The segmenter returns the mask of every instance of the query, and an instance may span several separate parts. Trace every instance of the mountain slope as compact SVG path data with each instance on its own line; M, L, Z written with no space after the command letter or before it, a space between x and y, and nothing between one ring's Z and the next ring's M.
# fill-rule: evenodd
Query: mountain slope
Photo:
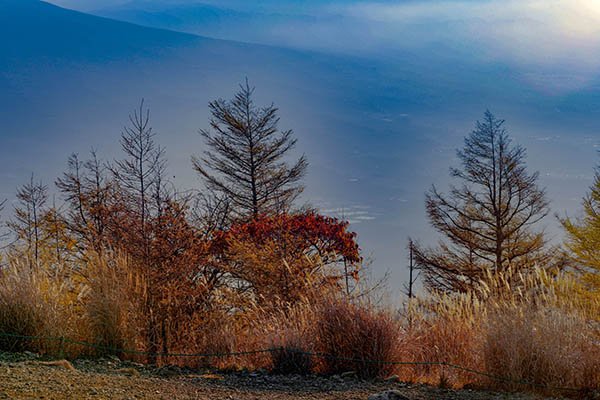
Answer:
M452 52L441 43L418 51L396 53L383 60L338 56L212 39L139 26L67 10L35 0L0 0L0 171L0 198L14 198L15 188L27 180L33 171L49 185L61 173L70 152L85 154L93 147L108 160L119 156L118 137L129 112L144 98L152 111L152 119L160 143L166 145L174 184L181 189L200 186L190 164L190 155L201 153L203 144L197 130L208 125L207 103L217 97L229 98L246 76L256 88L257 104L274 103L281 109L281 129L293 128L299 140L298 153L305 152L311 164L308 175L306 197L316 206L354 221L366 254L374 256L378 273L395 266L404 257L403 244L406 237L425 238L430 234L423 208L423 194L433 182L445 187L448 167L454 163L455 150L487 107L505 119L516 141L528 147L532 169L541 171L557 211L576 206L597 160L594 148L600 123L581 110L600 98L599 88L590 86L583 101L577 92L568 97L549 96L527 85L515 69L497 62L481 63ZM398 284L404 273L400 271L395 279Z
M57 7L41 1L31 0L0 0L0 30L4 38L10 39L0 41L1 58L13 57L21 59L25 57L50 57L55 58L66 57L76 60L103 60L109 57L126 57L178 44L188 44L197 38L193 36L151 28L134 27L130 24L93 16Z

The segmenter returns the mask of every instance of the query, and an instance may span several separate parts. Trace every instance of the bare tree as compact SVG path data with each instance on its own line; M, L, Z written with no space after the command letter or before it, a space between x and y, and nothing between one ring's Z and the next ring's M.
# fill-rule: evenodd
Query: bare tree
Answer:
M203 237L210 238L214 232L223 230L230 225L232 221L230 200L225 195L209 191L200 193L194 196L191 216L191 220Z
M45 212L46 203L48 199L47 186L41 182L35 182L33 173L29 182L18 189L17 194L18 205L15 206L14 213L14 219L7 224L15 234L18 240L25 243L29 260L30 267L39 266L39 252L41 241L41 232L42 218Z
M147 335L149 353L156 353L161 340L166 349L166 333L163 328L159 333L160 328L165 326L165 314L160 314L158 300L160 296L159 288L154 285L151 270L163 268L159 259L151 256L153 240L159 233L154 229L160 229L163 207L167 205L169 193L165 176L166 167L165 150L155 143L155 133L150 125L150 110L144 107L143 99L139 107L129 117L130 125L124 127L121 136L121 147L126 156L109 167L117 186L118 195L123 203L122 214L124 225L121 230L121 247L132 255L136 263L144 272L147 282L148 295L145 301L145 308L148 314ZM156 363L156 355L149 357L152 363Z
M80 255L84 255L86 249L90 248L101 254L103 249L107 245L106 238L111 218L110 203L112 199L113 183L108 174L107 168L92 149L89 159L84 162L80 160L77 154L72 154L68 160L67 170L62 177L56 180L56 186L61 191L68 206L65 217L66 226L71 235L75 238Z
M434 185L426 197L427 213L431 224L448 239L434 249L415 246L414 251L419 268L424 271L424 284L431 289L462 292L471 290L491 272L505 272L509 270L529 268L537 264L541 266L549 261L549 253L544 252L545 242L543 232L533 231L532 226L546 216L549 210L544 190L537 186L538 173L528 174L525 164L525 148L513 144L504 127L504 121L497 119L487 110L482 121L477 122L476 128L465 140L464 148L458 151L457 155L462 164L461 168L451 168L451 176L463 182L461 187L452 186L448 195L441 194Z
M0 242L4 240L10 234L4 230L6 226L3 224L0 224L1 228L0 229ZM2 217L2 213L4 210L5 205L6 203L6 199L0 201L0 218ZM0 249L5 248L0 246ZM1 264L0 266L1 268Z
M409 263L408 267L409 273L409 277L408 281L403 285L404 293L410 301L415 295L415 285L419 277L419 273L416 271L417 267L415 264L414 255L414 247L415 245L412 239L409 239L408 247L409 253Z
M141 240L141 250L146 263L149 251L149 219L160 212L162 205L162 199L165 189L165 181L164 174L166 165L164 149L155 143L155 134L150 124L150 110L144 108L144 101L142 100L138 109L129 115L130 125L124 127L121 137L121 146L125 155L124 159L116 161L110 168L125 200L128 204L127 211L135 214L137 222L135 229Z
M295 147L297 139L292 138L293 130L279 131L278 126L279 120L277 108L272 104L266 107L257 107L252 100L254 90L246 80L245 85L240 85L240 90L230 102L221 99L211 102L209 106L212 116L210 123L212 130L201 130L200 134L204 137L209 148L202 158L193 158L194 167L204 180L208 189L224 195L229 199L234 213L243 218L249 217L256 218L259 214L276 212L289 207L304 188L299 182L305 174L307 166L306 158L302 156L291 166L284 161L284 157Z

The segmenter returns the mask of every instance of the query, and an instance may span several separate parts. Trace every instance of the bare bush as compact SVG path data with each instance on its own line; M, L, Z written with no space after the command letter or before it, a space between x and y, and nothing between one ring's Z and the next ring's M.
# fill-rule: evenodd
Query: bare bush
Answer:
M365 304L355 304L341 300L333 300L321 306L316 321L316 338L320 352L327 354L322 359L322 372L331 374L354 371L360 376L365 378L384 377L390 374L394 370L394 366L388 363L396 360L398 342L400 330L399 321L390 313Z

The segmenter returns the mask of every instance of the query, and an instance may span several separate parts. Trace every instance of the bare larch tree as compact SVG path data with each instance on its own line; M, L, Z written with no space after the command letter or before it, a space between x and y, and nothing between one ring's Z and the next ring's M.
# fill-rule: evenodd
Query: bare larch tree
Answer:
M55 183L57 187L62 193L68 207L65 217L67 229L76 240L77 251L79 256L85 255L87 249L92 249L100 255L106 245L105 237L112 217L109 206L113 184L108 175L108 171L105 165L98 157L94 149L92 150L89 158L86 162L80 161L78 154L72 154L68 160L68 168L61 178L57 179Z
M150 111L144 107L144 101L142 100L138 109L129 115L130 125L124 127L121 136L121 146L126 158L115 161L110 169L125 201L128 205L127 209L134 214L134 219L138 221L135 227L137 235L141 242L139 245L144 263L148 263L150 227L148 225L150 218L159 214L162 206L161 197L165 190L166 181L164 177L166 162L164 149L155 143L155 133L150 125Z
M545 250L544 232L533 230L533 226L548 214L549 210L544 190L537 186L538 173L528 174L525 163L525 149L518 145L513 145L502 120L496 118L487 110L482 121L477 122L475 130L465 138L464 148L456 152L462 168L451 168L451 176L462 182L461 187L451 186L449 194L445 195L439 192L435 186L426 194L426 209L431 225L447 239L434 248L425 248L415 245L414 251L417 264L423 272L425 285L430 289L455 292L468 292L492 273L531 268L536 264L544 268L549 261L551 252Z
M9 235L9 232L6 232L4 228L6 227L4 223L0 220L0 249L1 249L5 248L1 244L4 239ZM6 202L6 199L2 200L0 200L0 218L2 218L2 216ZM2 264L0 264L0 268L2 268Z
M151 269L161 269L158 260L151 257L151 248L155 227L161 216L167 195L166 166L165 150L156 143L155 139L156 135L150 124L150 110L145 108L143 99L138 109L129 116L130 125L124 127L121 136L121 147L125 155L123 159L115 161L110 168L126 210L123 216L129 225L126 229L133 228L133 232L124 232L123 237L123 247L129 254L134 256L136 262L145 272L147 289L149 294L145 300L144 306L148 315L147 331L148 351L153 354L149 357L152 364L156 362L156 355L161 334L159 330L165 323L158 314L159 305L155 302L158 288L153 285ZM163 345L166 345L163 330Z
M39 252L42 239L41 232L42 219L46 211L46 204L48 199L47 186L41 182L35 182L33 173L29 182L18 189L16 197L18 202L14 209L14 219L8 223L9 228L14 232L18 241L24 243L29 260L30 267L39 266Z
M290 207L304 187L299 182L305 174L307 166L306 158L302 156L291 166L284 161L284 157L296 144L292 130L280 131L278 127L279 120L278 109L272 104L266 107L259 107L254 104L253 99L254 88L250 88L247 79L231 102L220 99L209 104L212 117L210 121L211 130L200 130L201 135L205 138L208 148L201 158L193 157L194 168L202 177L208 189L226 196L230 203L232 211L240 218L254 218L260 214L274 213Z

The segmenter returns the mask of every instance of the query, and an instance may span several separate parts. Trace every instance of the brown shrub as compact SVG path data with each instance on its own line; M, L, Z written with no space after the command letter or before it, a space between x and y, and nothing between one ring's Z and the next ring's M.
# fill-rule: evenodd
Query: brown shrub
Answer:
M367 378L384 377L391 373L395 367L390 362L396 361L398 353L399 336L401 328L398 320L389 312L372 307L367 304L356 304L343 300L332 300L320 306L315 323L316 342L319 350L326 355L321 358L321 373L334 374L349 371L354 371L361 377Z
M530 389L561 393L555 390L544 390L544 386L556 387L600 389L600 346L597 335L590 326L587 321L577 314L556 308L545 307L537 309L530 305L520 308L507 308L499 310L490 315L487 328L484 349L486 371L491 374L506 377L514 381L524 381L535 385ZM523 390L525 386L509 382L491 381L487 385L501 389Z
M421 382L443 386L460 387L468 383L474 383L474 376L468 372L440 366L434 363L448 363L474 369L481 369L481 322L480 317L484 314L484 310L478 302L470 296L458 297L441 296L430 300L412 304L409 313L410 324L407 324L406 333L402 341L402 359L424 364L402 366L396 371L403 380Z

